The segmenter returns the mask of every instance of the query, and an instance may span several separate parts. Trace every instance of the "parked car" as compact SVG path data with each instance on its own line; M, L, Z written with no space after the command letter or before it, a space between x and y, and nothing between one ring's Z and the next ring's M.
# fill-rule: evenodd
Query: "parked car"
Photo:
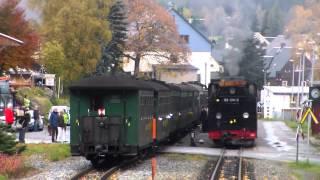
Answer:
M35 122L33 114L34 114L33 110L29 110L28 113L30 113L31 117L30 121L28 125L28 130L30 131L34 131L36 129L35 126ZM41 131L45 128L44 127L43 116L41 116L39 117L38 130Z
M50 116L54 109L57 109L58 113L59 112L63 111L67 113L68 117L68 120L67 125L70 125L70 107L68 106L52 106L49 111L48 118L49 121L50 117Z

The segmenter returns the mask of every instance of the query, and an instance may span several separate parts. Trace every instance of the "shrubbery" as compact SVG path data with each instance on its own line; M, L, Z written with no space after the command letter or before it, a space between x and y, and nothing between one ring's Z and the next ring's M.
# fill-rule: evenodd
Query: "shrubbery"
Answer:
M24 166L22 159L22 157L17 155L10 156L5 154L1 154L0 152L0 174L2 175L9 176L9 177L15 174L18 170L23 168Z
M45 115L47 114L49 110L52 105L52 102L49 100L51 99L53 95L52 91L46 88L34 87L33 88L25 87L26 88L22 88L18 89L16 97L20 104L23 104L23 99L26 94L27 96L27 98L30 99L32 108L33 108L37 105L39 108L40 114Z
M14 141L16 139L15 135L11 130L9 126L2 124L0 124L0 153L11 154L13 154L17 152L17 146L16 148L17 142Z

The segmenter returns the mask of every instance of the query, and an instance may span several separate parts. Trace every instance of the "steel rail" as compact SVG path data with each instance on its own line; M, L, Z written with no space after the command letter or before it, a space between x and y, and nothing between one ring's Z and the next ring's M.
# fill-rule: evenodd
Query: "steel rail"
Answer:
M94 170L94 169L95 168L91 167L87 169L85 169L83 170L78 173L71 178L71 180L76 180L80 179L80 178Z
M127 167L136 162L140 159L139 157L135 157L131 159L123 162L120 164L109 169L102 175L100 179L102 180L106 180L111 176L117 171L123 168Z
M239 161L238 176L238 180L241 180L242 178L242 148L240 147L238 155L239 157Z
M222 161L224 157L225 151L226 151L224 147L221 151L220 157L219 158L217 162L214 170L211 176L210 180L215 180L217 175L217 173L220 169L222 164Z
M214 180L219 179L219 176L224 165L224 161L226 157L225 158L226 148L222 149L220 156L215 166L215 168L210 178L210 180ZM241 180L242 178L242 148L240 148L238 152L238 156L237 159L239 160L234 162L237 163L238 163L238 169L234 172L238 171L235 177L237 177L237 180Z

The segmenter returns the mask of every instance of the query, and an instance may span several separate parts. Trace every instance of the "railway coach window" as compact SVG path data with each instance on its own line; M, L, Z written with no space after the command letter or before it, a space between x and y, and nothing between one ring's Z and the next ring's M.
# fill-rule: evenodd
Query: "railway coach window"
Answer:
M102 98L99 96L94 96L96 97L91 97L90 100L90 110L93 111L98 111L98 109L104 107L103 102L103 98Z

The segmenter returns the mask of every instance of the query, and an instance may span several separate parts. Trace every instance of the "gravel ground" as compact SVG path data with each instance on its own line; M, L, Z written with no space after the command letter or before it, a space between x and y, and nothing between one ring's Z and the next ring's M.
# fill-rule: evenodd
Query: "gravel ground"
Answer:
M273 180L296 180L297 178L293 176L292 172L284 163L266 160L246 159L245 161L251 163L249 164L253 165L254 169L255 178L258 180L272 179Z
M208 175L212 170L217 157L209 157L196 155L161 154L156 159L156 179L208 179ZM90 167L90 162L80 157L72 157L62 161L52 162L45 161L44 158L38 155L35 155L28 158L27 163L32 167L36 169L35 173L39 172L39 174L24 179L69 179L78 172L86 168ZM286 163L266 160L246 159L249 165L247 166L253 171L254 177L250 179L264 180L265 179L298 179L293 176L293 171L287 167ZM133 180L151 179L152 175L151 160L147 160L125 171L119 173L114 179L135 179ZM207 134L199 132L199 128L197 128L195 132L196 132L195 142L197 147L205 147L218 148L208 139ZM190 146L190 135L187 135L187 136L173 145L177 146ZM304 179L315 179L313 178L305 178L309 176L304 176ZM258 147L265 145L260 143ZM93 176L88 179L95 179ZM204 142L200 141L204 140Z
M192 155L170 154L165 154L155 157L152 161L152 159L147 160L137 165L117 174L118 177L114 178L121 180L137 180L152 179L152 164L154 164L155 174L155 179L159 180L163 179L167 180L176 179L207 179L206 174L207 166L208 162L213 162L217 161L215 157L208 157L197 155ZM151 162L154 161L154 163Z
M155 178L160 180L165 179L165 180L196 179L202 180L203 179L208 179L213 170L217 157L211 157L199 155L169 154L161 154L155 158ZM81 157L71 157L62 161L52 162L45 161L44 158L38 155L34 155L29 157L26 163L30 166L36 169L39 173L35 175L25 178L27 180L41 180L46 179L50 180L69 179L74 175L82 170L91 167L90 162ZM256 178L249 178L252 179L263 180L268 179L279 180L283 179L290 180L296 180L297 178L292 175L292 172L284 163L266 160L244 159L245 163L250 165L249 166ZM138 164L123 171L118 172L112 179L127 180L143 180L152 178L152 159L149 159ZM97 179L93 175L86 179Z
M44 180L42 179L50 180L69 179L74 175L82 170L90 167L91 163L84 158L82 157L71 157L61 161L53 162L49 162L45 160L42 156L36 155L32 155L34 156L29 157L26 163L29 166L36 169L39 173L30 177L23 178L23 179L28 180Z

